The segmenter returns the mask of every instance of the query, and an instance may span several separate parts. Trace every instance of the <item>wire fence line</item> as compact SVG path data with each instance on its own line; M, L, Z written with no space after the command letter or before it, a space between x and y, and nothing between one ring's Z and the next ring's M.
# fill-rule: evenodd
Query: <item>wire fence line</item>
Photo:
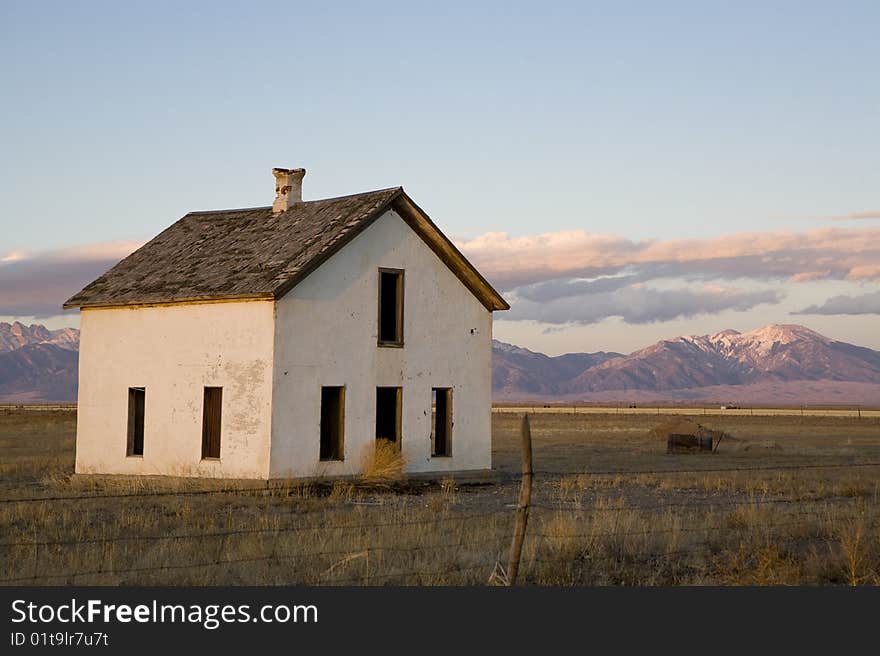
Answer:
M127 568L119 570L97 570L31 577L20 577L13 579L0 579L0 582L12 584L46 580L64 580L73 581L82 576L98 576L125 573L147 573L163 571L175 571L221 567L230 565L268 561L282 562L293 559L293 557L249 557L188 564ZM451 568L439 568L432 571L412 570L383 574L366 574L341 578L329 578L320 580L322 585L338 585L353 584L376 581L386 581L397 578L440 576L471 571L485 571L497 562L497 558L480 560L478 564L467 566L459 566Z
M846 462L778 463L751 466L589 469L578 471L533 470L528 419L523 418L523 473L507 477L521 484L519 500L514 504L469 507L446 496L437 507L397 504L372 506L348 504L343 494L337 506L291 504L290 511L271 515L263 524L213 528L207 522L202 530L94 535L83 529L75 536L39 537L38 526L24 526L27 517L47 517L41 505L28 511L30 504L70 504L67 513L138 512L138 507L118 506L111 510L78 503L171 498L266 497L283 505L312 497L302 491L313 484L327 485L329 481L293 482L177 490L140 490L102 494L40 495L0 498L0 506L33 537L0 541L2 584L82 581L87 576L104 582L109 577L162 577L163 573L217 577L217 569L258 564L279 580L328 584L436 581L483 582L507 579L502 559L510 543L509 581L515 581L522 553L528 576L528 566L594 567L600 556L612 564L621 560L692 558L705 550L716 551L720 536L771 535L781 543L825 541L842 523L858 523L858 530L874 530L880 520L880 488L857 488L846 494L822 494L797 487L779 493L727 490L727 498L680 498L678 489L673 498L632 500L627 493L598 502L584 491L593 491L591 477L613 476L630 477L645 490L641 476L660 477L755 474L761 476L800 471L843 471L874 472L880 461L851 459ZM559 499L531 501L532 479L537 475ZM339 521L352 506L364 509L354 521ZM765 509L772 513L733 515L739 509ZM260 502L240 506L264 513L269 507ZM228 504L230 520L238 506ZM534 511L526 531L529 508ZM168 505L155 505L165 514ZM685 541L688 549L673 548ZM512 541L508 530L516 525ZM497 488L505 496L509 487ZM665 541L664 549L652 549Z
M328 485L329 481L313 481L309 483L283 485L268 483L251 487L229 487L194 490L148 490L132 492L82 495L61 495L0 498L0 505L72 501L107 500L220 495L257 494L268 496L290 493L304 487L319 485ZM588 469L575 471L535 470L534 474L550 477L587 476L630 476L732 473L809 470L880 467L880 461L866 461L864 462L832 463L818 463L787 465L783 464L742 467L720 467L661 469L621 469L599 470ZM519 480L520 473L507 473L507 477L512 480Z
M356 530L387 527L398 527L422 525L435 525L450 522L461 522L476 518L484 518L492 516L505 516L510 513L506 510L491 510L493 511L477 512L444 517L419 520L407 520L388 522L374 522L355 524L347 524L300 526L263 527L183 534L157 534L126 536L110 536L73 540L30 541L4 542L0 543L0 548L38 546L54 546L92 544L119 542L157 541L208 538L263 534L279 534L323 531Z
M492 412L496 414L521 413L528 412L532 414L553 413L598 414L680 414L703 415L801 416L856 417L880 417L880 407L855 405L849 406L794 405L775 407L715 403L689 404L674 404L617 402L592 404L580 403L499 403L493 405ZM77 403L34 403L32 404L0 404L0 412L27 411L76 411Z
M743 527L729 524L716 524L700 526L675 526L667 528L649 528L631 531L610 531L571 533L567 532L555 533L531 532L534 537L556 538L586 538L648 536L675 533L710 532L741 531ZM783 522L764 522L759 525L761 529L789 528L802 525L803 519ZM865 518L865 513L854 513L856 514L835 515L834 521L851 521ZM812 514L806 511L795 513L803 516ZM865 526L872 528L878 524L874 522Z
M753 498L734 500L708 499L652 504L623 504L614 506L592 507L584 507L583 503L574 503L561 501L553 504L539 503L532 503L529 507L553 511L576 511L584 514L633 512L637 511L679 509L696 510L707 509L712 510L721 508L730 509L770 505L789 505L805 503L862 503L865 497L849 495L827 495L825 496L804 496L796 498Z
M851 468L867 468L880 466L880 461L864 461L860 462L824 463L797 464L789 465L784 464L766 465L742 467L713 467L680 469L622 469L571 471L536 470L532 473L537 475L554 476L588 475L597 476L604 476L625 475L629 476L652 475L700 474L713 473L736 473L811 470ZM518 473L512 476L517 477Z
M331 524L322 524L307 526L273 526L240 528L217 531L178 534L172 533L90 537L81 539L35 540L0 542L0 548L65 546L125 542L143 542L214 538L266 534L294 534L303 532L354 530L463 522L473 519L479 519L495 516L509 516L509 508L457 514L437 518L383 522ZM627 504L598 507L566 502L547 503L531 502L530 508L555 512L576 512L580 515L607 514L630 512L663 511L670 509L698 510L723 508L730 509L770 505L789 505L803 503L855 503L864 502L864 497L848 495L828 495L824 496L805 496L797 498L767 498L731 500L707 499L678 502ZM297 512L290 515L296 517L307 513Z
M321 578L321 584L350 584L398 578L441 576L468 571L481 571L488 572L487 568L498 564L505 546L507 535L484 539L417 545L386 545L349 549L325 550L315 553L299 553L291 555L278 555L273 544L272 553L238 558L218 558L201 562L127 567L120 568L106 567L49 574L40 573L36 564L32 575L0 579L0 583L9 584L58 580L73 582L82 576L109 576L122 574L147 573L200 569L246 563L269 562L281 563L330 556L362 557L372 553L411 553L429 550L470 548L475 546L492 545L497 548L489 551L491 557L480 559L479 563L464 567L458 566L430 571L408 570L383 574L366 574L342 578ZM532 543L549 540L569 540L575 538L593 540L603 537L621 538L695 532L715 534L742 530L741 526L719 525L707 525L698 527L679 526L667 528L649 528L633 531L596 531L577 533L551 533L541 530L532 530L528 537ZM675 550L665 549L660 551L640 553L641 558L669 558L713 553L719 551L708 546ZM246 530L216 533L169 536L150 536L158 539L223 537L248 533ZM789 528L802 525L802 519L782 522L767 522L760 525L762 529ZM21 543L34 547L65 544L86 544L90 541ZM834 515L835 521L848 521L866 518L863 513ZM534 556L526 559L526 563L560 564L559 560ZM880 526L880 518L864 523L865 528L872 529ZM821 536L799 536L798 541L826 540ZM489 513L471 514L470 518L501 514L502 510ZM95 541L130 541L128 537ZM339 525L330 528L361 528L353 525ZM428 520L413 523L433 523ZM8 542L1 546L13 546ZM272 534L277 538L279 531ZM609 509L615 511L626 509Z
M723 555L723 550L711 544L706 544L701 546L676 549L667 549L648 551L639 553L638 557L623 557L619 559L623 562L631 563L653 563L661 559L665 560L669 565L684 564L677 560L684 557L703 556L713 556L717 557ZM798 541L810 544L817 543L827 544L828 540L822 536L805 536L798 538ZM558 567L559 561L555 559L535 557L527 562L534 564L544 564ZM880 523L870 523L869 528L880 528Z
M277 485L273 487L267 483L259 486L249 487L238 487L216 488L197 490L163 490L100 494L80 495L61 495L26 497L12 497L0 499L0 504L11 504L49 502L99 500L139 499L150 497L206 496L216 494L263 494L268 495L281 493L301 488L301 485L286 487Z
M298 574L304 579L327 584L377 584L398 580L411 581L481 571L488 577L499 564L509 539L506 534L480 537L461 534L458 539L424 543L370 544L311 552L278 553L278 541L281 536L313 532L363 531L385 527L436 526L451 522L462 524L470 520L484 520L490 517L512 518L509 508L477 512L453 513L446 516L409 520L330 524L324 523L312 526L276 526L187 533L88 537L77 539L0 542L0 548L30 548L34 550L31 575L0 578L0 583L12 585L19 583L47 584L53 581L75 582L87 576L99 577L170 572L183 572L251 563L269 563L277 565L293 562L301 564L330 558L363 559L369 555L435 553L442 558L449 550L468 551L465 567L452 563L442 569L419 567L384 573L376 572L344 577L324 577L320 567L309 567ZM255 535L271 538L271 552L232 558L224 557L222 545L214 558L197 562L115 566L102 563L100 567L48 573L41 565L40 555L46 556L51 547L84 547L88 545L135 544L160 541L172 542L216 540ZM745 526L720 523L698 525L650 526L641 529L558 531L548 530L546 521L559 516L578 519L593 514L645 513L652 515L672 509L700 510L716 508L710 503L675 502L671 503L633 504L605 507L577 507L567 504L532 504L537 513L529 532L527 548L532 550L532 556L525 559L527 563L560 564L560 560L540 557L552 541L577 539L591 541L601 538L621 539L678 534L700 534L708 537L745 530ZM750 499L719 501L716 505L729 509L781 504L848 503L848 513L837 512L830 516L836 522L865 520L868 508L874 515L879 505L875 495L873 502L864 497L838 496L818 497L812 495L785 499ZM642 553L642 557L661 558L692 557L701 551L701 545L680 551L665 549L655 554ZM764 521L759 529L770 532L802 526L803 517L784 521ZM825 508L799 508L788 513L797 515L821 515ZM879 524L876 517L864 524L868 529ZM798 540L812 540L817 536L801 535ZM853 512L851 506L861 504L861 511Z
M0 412L25 411L74 411L78 408L76 403L35 403L33 404L0 404Z
M443 543L424 545L406 545L370 546L354 550L327 550L315 553L300 553L292 555L278 555L274 553L267 555L224 559L220 558L202 562L165 565L155 565L139 567L111 568L102 568L84 571L75 571L52 574L37 574L36 569L33 575L13 578L0 579L1 583L9 583L49 579L69 579L89 575L111 575L138 572L152 572L169 571L265 561L281 562L328 556L359 556L371 553L402 552L415 552L445 548L458 548L466 546L493 544L501 544L498 538L466 542Z
M648 403L627 403L590 405L573 403L523 404L495 404L492 409L492 414L522 414L526 413L534 415L559 414L572 414L593 415L597 414L634 415L736 416L781 417L791 416L872 419L880 418L880 406L840 406L830 407L803 405L780 407L744 406L738 404L722 405L717 404L687 405Z

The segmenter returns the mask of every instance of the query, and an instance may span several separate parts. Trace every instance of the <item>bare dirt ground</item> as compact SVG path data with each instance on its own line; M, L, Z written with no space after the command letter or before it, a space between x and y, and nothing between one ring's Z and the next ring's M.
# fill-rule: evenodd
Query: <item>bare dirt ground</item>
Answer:
M501 412L493 416L493 461L497 472L495 483L471 484L447 480L387 484L205 481L152 478L85 478L73 476L74 411L0 411L0 578L4 584L64 585L303 584L384 585L484 584L506 564L519 484L519 414ZM633 584L880 584L880 419L874 417L714 416L697 419L701 424L728 434L713 454L667 455L657 427L675 416L549 413L532 415L535 485L519 583L536 585Z

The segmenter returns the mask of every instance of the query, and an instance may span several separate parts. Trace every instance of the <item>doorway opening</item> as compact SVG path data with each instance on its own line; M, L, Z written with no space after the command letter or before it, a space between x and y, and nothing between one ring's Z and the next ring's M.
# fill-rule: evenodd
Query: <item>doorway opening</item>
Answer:
M320 450L319 457L321 461L343 460L344 448L344 387L321 387L320 443Z
M402 387L377 387L376 400L376 439L385 439L399 445L401 434L401 407Z

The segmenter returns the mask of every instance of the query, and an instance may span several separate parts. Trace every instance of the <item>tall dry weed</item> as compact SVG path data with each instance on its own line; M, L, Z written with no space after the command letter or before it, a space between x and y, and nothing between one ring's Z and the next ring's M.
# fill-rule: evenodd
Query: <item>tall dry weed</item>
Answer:
M406 461L398 444L387 439L377 439L374 444L368 444L364 451L362 459L362 472L361 477L364 482L375 484L386 484L401 481L404 477L404 472Z

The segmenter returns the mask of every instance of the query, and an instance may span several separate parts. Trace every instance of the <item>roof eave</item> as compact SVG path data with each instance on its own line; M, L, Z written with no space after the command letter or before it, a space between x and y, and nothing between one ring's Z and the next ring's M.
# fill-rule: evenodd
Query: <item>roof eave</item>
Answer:
M422 238L433 251L489 311L505 311L511 307L496 289L487 281L477 269L445 235L430 218L401 188L401 192L393 199L393 203L401 216Z
M389 209L395 209L404 220L489 311L504 311L510 309L510 305L505 300L442 232L430 218L406 193L402 187L397 187L396 192L383 203L373 210L369 216L358 224L357 229L350 231L319 257L309 262L309 266L285 281L275 289L275 298L280 299L331 257L365 230Z
M276 297L270 292L263 293L231 295L213 295L184 297L168 299L140 300L129 302L114 301L110 302L78 302L72 299L62 305L62 309L98 309L144 307L224 302L269 301Z

